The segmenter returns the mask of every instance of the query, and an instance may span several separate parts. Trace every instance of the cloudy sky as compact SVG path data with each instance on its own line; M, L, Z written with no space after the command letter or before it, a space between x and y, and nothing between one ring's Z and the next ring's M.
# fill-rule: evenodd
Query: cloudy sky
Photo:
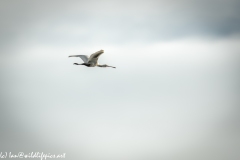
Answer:
M74 0L18 0L0 0L0 110L0 152L26 153L37 152L56 154L66 153L66 159L73 160L204 160L238 160L240 156L239 152L240 142L240 100L240 65L240 2L236 0L140 0L110 0ZM68 58L69 55L80 54L90 54L101 49L106 52L99 58L99 63L111 65L118 68L88 68L84 66L74 66L74 62L81 63L81 58Z

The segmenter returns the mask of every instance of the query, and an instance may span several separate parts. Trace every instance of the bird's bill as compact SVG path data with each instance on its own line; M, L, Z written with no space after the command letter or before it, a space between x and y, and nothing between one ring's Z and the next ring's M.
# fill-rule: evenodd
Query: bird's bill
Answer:
M71 55L68 57L80 57L77 55Z

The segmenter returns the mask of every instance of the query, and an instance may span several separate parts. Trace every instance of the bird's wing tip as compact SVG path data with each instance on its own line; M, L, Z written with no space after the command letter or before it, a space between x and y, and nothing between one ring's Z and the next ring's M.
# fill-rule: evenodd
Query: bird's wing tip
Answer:
M99 54L104 53L104 50L100 50L94 53L92 54Z

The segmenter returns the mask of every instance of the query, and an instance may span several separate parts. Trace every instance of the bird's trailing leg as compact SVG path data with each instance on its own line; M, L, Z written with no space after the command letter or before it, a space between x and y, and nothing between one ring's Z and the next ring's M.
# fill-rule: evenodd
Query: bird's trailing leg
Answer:
M106 67L117 68L115 67L106 65L106 64L102 65L96 65L99 67Z
M117 68L113 66L112 66L108 66L106 67Z

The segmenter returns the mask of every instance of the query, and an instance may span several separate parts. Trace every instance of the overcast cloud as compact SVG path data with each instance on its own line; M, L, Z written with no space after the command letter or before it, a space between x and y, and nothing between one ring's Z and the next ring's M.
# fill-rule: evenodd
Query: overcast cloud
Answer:
M240 156L239 152L240 144L239 108L240 38L240 2L236 0L222 1L218 0L202 1L197 0L121 1L68 1L62 1L0 0L0 7L0 107L0 152L42 152L56 154L66 153L66 159L73 160L186 160L238 160ZM81 63L81 58L67 58L71 54L90 54L103 48L105 52L99 59L99 63L116 66L116 69L90 68L83 66L73 66L74 62Z

